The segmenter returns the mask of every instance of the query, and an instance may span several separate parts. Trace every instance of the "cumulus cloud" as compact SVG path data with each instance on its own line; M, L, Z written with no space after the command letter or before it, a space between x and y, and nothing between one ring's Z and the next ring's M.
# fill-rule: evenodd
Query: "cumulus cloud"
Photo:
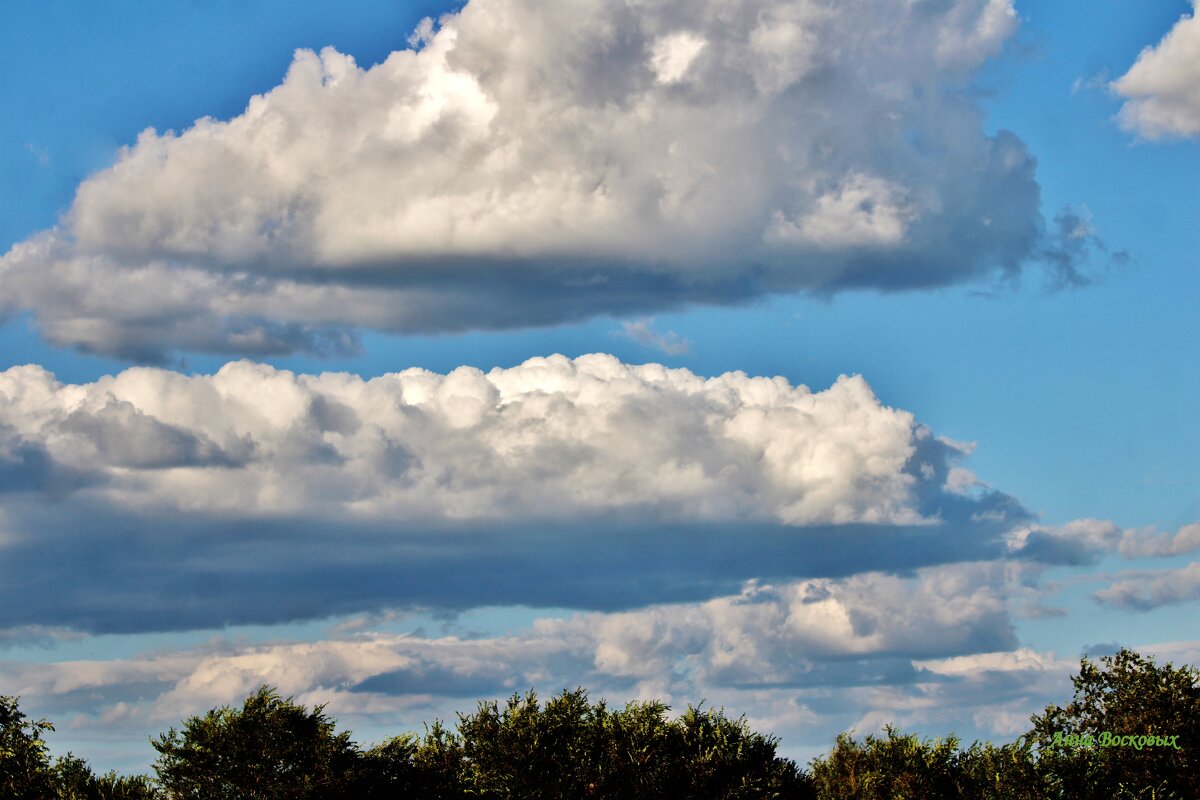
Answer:
M745 585L739 593L699 603L661 605L630 612L541 619L514 634L483 636L401 634L372 631L314 642L214 643L187 650L163 651L127 658L37 664L0 662L4 685L49 707L71 704L96 723L112 723L118 698L141 697L126 706L127 716L141 726L148 720L168 722L213 706L236 702L264 682L310 703L328 702L334 714L392 712L434 700L469 700L537 687L545 692L585 683L624 696L696 697L702 691L804 690L896 683L953 679L954 671L914 666L914 659L942 659L963 654L1011 649L1014 641L1004 602L1004 574L993 565L971 564L924 569L908 579L873 572L844 579Z
M1193 9L1193 14L1183 16L1158 44L1144 49L1128 72L1111 84L1112 89L1127 100L1117 116L1122 127L1152 140L1199 136L1200 132L1200 24Z
M1096 592L1094 597L1103 604L1144 611L1167 605L1184 603L1200 599L1200 563L1193 562L1182 568L1160 570L1124 575L1107 587Z
M249 362L229 363L213 376L192 376L142 367L84 385L64 385L39 366L15 367L0 374L0 421L8 452L34 449L54 464L87 465L99 483L89 490L133 508L165 507L223 513L286 514L425 521L555 519L637 512L662 521L756 520L792 525L865 523L910 525L929 521L921 507L921 484L946 480L921 452L932 435L910 413L883 406L861 377L844 377L818 393L783 380L728 373L708 380L683 369L627 365L610 356L590 355L572 361L560 356L532 359L514 368L489 371L463 367L443 376L416 368L368 380L346 373L300 375Z
M1114 551L1120 545L1122 529L1111 521L1094 519L1080 519L1058 526L1049 526L1034 524L1014 529L1008 536L1008 547L1014 554L1045 563L1077 565L1093 564L1105 554Z
M844 377L824 391L734 372L710 378L654 364L632 366L602 354L570 360L559 355L485 373L465 366L444 376L415 368L367 380L351 374L299 375L246 361L229 364L213 375L188 376L155 368L134 368L90 384L63 384L39 366L14 367L0 374L0 487L8 496L0 514L0 626L72 626L81 630L160 630L319 617L409 605L457 609L496 603L612 609L714 597L750 578L836 577L880 569L905 570L1002 556L1005 534L1031 517L1014 499L962 478L965 447L935 436L908 412L885 407L860 377Z
M1153 530L1130 530L1125 532L1119 545L1119 553L1128 558L1151 557L1164 557L1184 554L1200 550L1200 522L1181 526L1174 534L1157 532Z
M457 12L423 23L407 48L366 70L335 50L298 51L284 81L230 120L203 119L181 132L146 130L112 167L85 179L59 225L16 245L0 261L0 294L7 310L30 309L49 341L149 361L180 349L254 354L352 351L358 327L405 332L550 324L601 313L636 314L686 303L736 303L771 292L938 286L1018 271L1025 260L1042 258L1056 275L1075 275L1080 243L1044 229L1032 155L1013 133L986 134L969 83L982 62L999 51L1018 23L1009 0L965 0L936 4L883 0L612 3L582 0L547 5L529 0L471 0Z
M747 713L753 726L782 735L784 752L803 759L828 750L837 731L872 732L889 723L930 734L953 730L966 737L1013 737L1029 728L1028 715L1070 695L1069 675L1079 666L1076 658L1016 647L1006 608L1012 589L1012 572L992 562L923 568L906 577L874 572L837 579L745 583L738 591L700 602L660 604L632 611L543 618L516 630L468 635L462 630L397 632L366 628L313 641L276 640L253 643L219 640L186 649L162 650L106 660L80 660L38 664L0 661L0 681L23 697L25 709L57 719L70 712L72 735L103 731L108 747L129 746L131 764L151 757L144 733L215 706L237 702L264 682L307 704L328 703L328 710L362 737L419 728L421 722L471 709L478 698L499 698L534 687L543 695L582 684L616 705L631 699L661 698L678 710L698 701ZM1196 641L1138 647L1169 658L1195 656Z
M1006 535L1009 550L1018 556L1046 563L1077 565L1093 564L1106 554L1117 553L1126 558L1164 557L1184 554L1200 549L1200 522L1182 526L1174 534L1159 532L1152 528L1123 529L1111 521L1094 519L1081 519L1059 526L1048 526L1037 524L1015 527Z
M666 606L598 617L590 615L563 622L545 621L539 631L568 639L583 633L594 638L595 668L606 674L647 680L674 671L707 684L743 686L805 685L854 680L852 667L840 679L813 667L818 661L930 656L1007 649L1015 644L1004 593L1005 570L996 564L951 565L923 570L912 580L872 572L837 580L802 581L779 586L750 583L737 595L719 598L694 606Z

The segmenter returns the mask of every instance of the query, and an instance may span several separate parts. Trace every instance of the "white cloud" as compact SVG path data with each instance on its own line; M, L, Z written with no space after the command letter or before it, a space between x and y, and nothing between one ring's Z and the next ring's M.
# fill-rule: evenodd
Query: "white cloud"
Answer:
M534 687L546 692L583 683L621 697L685 697L698 702L700 692L794 687L792 691L881 682L875 662L908 664L914 656L932 658L1012 647L1013 638L1004 607L1002 574L986 564L925 569L907 580L874 572L845 579L747 585L741 593L700 603L661 605L630 612L541 619L528 628L504 636L433 636L366 631L347 637L312 642L212 643L199 648L107 660L86 660L39 664L0 661L0 675L6 686L46 707L68 702L102 725L122 703L130 723L169 722L211 707L236 702L265 682L308 703L329 702L333 714L382 713L451 698L477 699Z
M557 355L486 373L465 366L443 376L415 368L367 380L345 373L299 375L248 362L229 363L214 375L190 377L160 369L136 368L89 384L63 385L38 366L16 367L0 374L0 429L9 458L37 449L53 464L85 465L94 483L86 491L129 509L166 508L207 513L304 515L421 522L463 520L524 521L633 514L663 521L759 520L790 525L869 523L906 525L924 522L919 493L945 480L945 474L913 467L930 434L909 413L882 406L861 377L844 377L821 393L777 378L751 378L737 372L705 379L686 370L624 364L609 355L588 355L572 361Z
M1123 529L1111 521L1094 519L1080 519L1058 526L1034 524L1015 528L1007 534L1009 551L1044 561L1075 564L1092 563L1107 553L1118 553L1128 559L1180 555L1200 549L1200 523L1185 525L1173 534L1156 532L1153 528L1135 529Z
M1200 599L1200 563L1193 562L1181 568L1122 574L1109 586L1096 592L1094 597L1104 604L1139 610L1150 610L1161 606L1184 603Z
M653 327L653 319L637 319L623 322L620 330L620 334L640 344L660 351L667 355L673 356L684 355L691 351L691 342L674 331L668 331L662 334Z
M1184 15L1158 44L1144 49L1128 72L1111 84L1112 89L1127 99L1117 116L1121 126L1151 140L1200 136L1200 23L1193 9L1193 15Z
M1013 586L1002 565L979 563L923 569L907 579L871 572L847 578L746 584L740 592L697 603L660 604L634 611L547 618L505 634L398 633L364 629L352 635L314 641L212 642L197 648L113 659L48 663L0 662L0 681L23 696L23 707L59 720L70 712L75 735L101 730L111 746L124 737L145 747L145 734L212 707L239 701L264 682L307 704L328 703L328 711L362 738L414 729L436 717L453 720L454 710L470 711L476 701L536 688L543 695L580 685L618 705L630 699L663 699L677 711L696 701L746 714L755 728L782 735L784 753L803 758L829 750L836 732L853 728L859 736L891 723L927 734L1011 738L1029 728L1028 715L1071 696L1069 675L1079 667L1077 658L1016 647L1005 608ZM1175 660L1196 652L1196 641L1138 647Z
M1173 534L1157 532L1153 530L1127 530L1123 536L1118 551L1127 558L1174 556L1200 550L1200 523L1192 523L1181 527Z
M682 32L662 36L653 43L650 62L657 80L662 83L675 83L681 80L706 43L704 39L687 32Z
M368 70L334 50L298 51L284 81L229 121L203 119L182 133L145 131L114 165L84 180L60 225L15 246L0 261L0 294L7 310L30 309L51 342L151 361L179 349L261 354L302 350L342 352L355 346L354 329L429 331L547 324L602 313L637 314L686 302L729 303L770 292L867 286L887 289L949 284L1016 269L1046 249L1033 159L1013 133L984 134L980 109L967 88L973 73L1016 28L1010 0L957 0L944 4L754 0L698 4L664 0L628 5L582 0L547 5L529 0L471 0L460 11L421 25L411 43Z
M585 634L591 637L598 673L646 680L675 671L707 686L800 685L834 679L828 675L812 678L813 663L827 660L947 654L1009 648L1014 642L1005 601L1004 570L996 565L949 565L922 570L914 581L872 572L848 578L796 582L782 585L748 583L740 594L689 606L663 606L618 614L581 616L566 622L543 622L539 631L564 638Z
M1092 563L1104 554L1116 549L1121 539L1122 531L1116 524L1108 520L1080 519L1058 526L1034 524L1014 529L1007 536L1010 551L1043 561L1076 564Z

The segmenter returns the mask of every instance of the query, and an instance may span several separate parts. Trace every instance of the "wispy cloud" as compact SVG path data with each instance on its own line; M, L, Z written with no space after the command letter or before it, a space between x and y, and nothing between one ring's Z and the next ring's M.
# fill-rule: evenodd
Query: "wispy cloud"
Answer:
M691 352L691 341L679 335L671 329L662 334L654 328L652 317L622 322L620 331L621 335L647 347L657 350L669 356L685 355Z

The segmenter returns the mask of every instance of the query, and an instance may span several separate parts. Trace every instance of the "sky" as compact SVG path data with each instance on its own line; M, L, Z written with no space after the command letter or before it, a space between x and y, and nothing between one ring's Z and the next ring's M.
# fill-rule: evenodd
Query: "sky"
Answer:
M838 731L874 732L888 722L927 735L1009 740L1047 703L1066 699L1080 658L1130 646L1168 661L1200 663L1200 424L1200 271L1200 25L1189 2L638 0L411 2L51 2L5 6L0 32L0 691L58 726L50 744L105 769L146 770L154 755L146 737L270 683L373 741L517 692L586 687L597 698L722 706L781 738L781 752L802 761L828 749Z

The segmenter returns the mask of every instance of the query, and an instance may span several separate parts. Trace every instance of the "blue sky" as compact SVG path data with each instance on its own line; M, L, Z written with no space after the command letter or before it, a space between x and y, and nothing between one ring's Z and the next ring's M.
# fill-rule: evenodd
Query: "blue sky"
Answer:
M1071 665L1086 648L1118 642L1194 660L1196 522L1200 519L1199 371L1200 108L1159 88L1196 71L1163 37L1197 36L1189 3L960 2L918 7L890 26L888 2L856 2L824 18L813 4L731 3L733 24L662 2L620 19L581 1L576 23L516 2L427 3L46 3L5 11L0 33L1 292L0 368L37 363L71 389L22 372L5 384L0 573L23 591L77 585L49 610L33 610L16 587L0 596L0 689L62 724L58 740L103 767L144 768L146 733L267 681L332 710L365 736L405 727L515 688L591 685L614 701L661 694L677 704L715 697L775 729L798 756L824 750L836 730L894 720L929 732L1008 737L1040 703L1062 696ZM207 378L181 389L172 374L209 376L237 357L300 374L507 368L500 396L559 433L529 434L484 411L460 424L459 388L435 391L426 424L443 438L394 432L397 451L460 478L405 494L410 466L395 476L321 472L327 450L350 466L367 451L335 422L265 434L293 403L340 404L370 427L383 399L334 385L245 369L217 386L228 405L206 406ZM693 450L698 425L742 426L760 389L695 382L737 371L811 387L816 399L779 395L780 408L815 407L810 428L767 414L760 447L791 446L772 473L713 433L712 449ZM316 91L291 78L272 98L287 135L266 149L248 125L183 134L199 119L238 120L251 97L279 87L296 50L328 47L368 69L411 47L426 60L392 58L389 82L353 84L330 55ZM610 353L621 366L654 362L690 371L662 385L653 374L599 363L535 373L519 364L553 354ZM853 622L847 631L796 620L818 595ZM687 550L690 535L720 554L733 536L750 555L734 566ZM514 473L482 471L462 453L493 443ZM854 686L838 685L824 670L841 658L863 670ZM582 451L569 484L554 484L553 459ZM538 411L535 394L557 388L575 405ZM157 377L92 384L142 362ZM460 397L497 403L476 377ZM839 375L861 375L875 395L859 396ZM885 604L910 609L911 618L880 617ZM776 674L768 691L741 673ZM220 484L243 473L244 498ZM186 413L166 400L195 392ZM922 444L923 425L950 444ZM881 548L864 560L856 535ZM388 404L422 393L410 383ZM643 569L640 547L663 561ZM567 498L543 514L545 495Z

